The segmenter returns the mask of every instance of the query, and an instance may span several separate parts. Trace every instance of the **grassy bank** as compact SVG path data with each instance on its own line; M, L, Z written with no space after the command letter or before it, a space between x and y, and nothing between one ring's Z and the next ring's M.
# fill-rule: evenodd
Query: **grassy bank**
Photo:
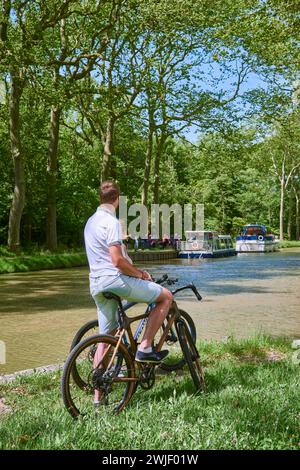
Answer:
M0 247L0 274L18 272L24 272L41 270L46 269L55 269L72 267L83 266L87 265L87 261L85 253L81 251L67 252L63 252L55 254L46 251L27 253L29 252L23 252L17 255L8 251L6 248ZM165 253L174 250L166 249L147 249L143 250L139 249L136 253L134 250L129 250L129 253L133 258L143 254L147 255L149 252L149 255L156 253ZM300 247L300 241L285 241L280 243L279 248L287 248Z
M195 395L189 374L179 375L158 376L155 386L147 392L139 388L127 409L118 416L97 415L73 421L63 407L59 393L60 372L20 378L1 387L2 401L10 412L0 414L0 449L300 449L300 434L299 365L293 365L290 341L262 336L243 341L209 342L202 343L200 347L206 372L207 390L205 394Z
M300 249L300 240L298 241L294 240L294 241L285 240L285 241L280 242L279 247L282 248L288 248L299 247Z
M0 274L6 273L21 272L34 271L46 269L55 269L71 267L82 266L87 264L87 261L85 253L70 253L50 254L42 253L44 254L32 255L27 255L11 257L0 257Z
M84 252L64 252L55 254L45 251L44 252L22 253L18 255L14 254L3 248L0 248L0 274L18 272L36 271L46 269L55 269L72 267L83 266L87 265L87 259ZM139 250L136 252L133 250L128 250L129 254L133 259L139 255L149 255L150 258L152 254L161 253L174 252L174 250L168 250L154 249L148 250Z

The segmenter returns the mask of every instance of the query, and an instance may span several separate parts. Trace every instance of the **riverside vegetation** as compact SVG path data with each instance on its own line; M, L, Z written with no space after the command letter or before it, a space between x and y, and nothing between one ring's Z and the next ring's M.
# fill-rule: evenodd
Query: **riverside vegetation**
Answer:
M86 255L82 250L65 251L54 253L50 252L52 251L44 250L25 251L22 253L16 254L7 250L6 248L0 246L0 274L18 272L36 271L46 269L55 269L72 267L83 266L87 265L87 260ZM286 240L280 243L280 248L300 248L300 241L290 241ZM150 251L160 251L164 252L167 250L151 249ZM150 252L147 250L143 250L143 252ZM130 249L128 254L131 254Z

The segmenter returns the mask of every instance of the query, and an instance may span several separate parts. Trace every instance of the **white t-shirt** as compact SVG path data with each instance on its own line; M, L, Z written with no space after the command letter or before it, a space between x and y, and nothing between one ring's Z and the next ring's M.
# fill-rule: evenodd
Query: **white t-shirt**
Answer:
M114 213L113 213L107 208L100 206L94 214L87 221L84 231L84 235L86 251L90 269L90 277L94 278L102 276L115 275L120 274L120 271L113 265L109 251L109 246L116 245L122 245L122 234L121 225Z

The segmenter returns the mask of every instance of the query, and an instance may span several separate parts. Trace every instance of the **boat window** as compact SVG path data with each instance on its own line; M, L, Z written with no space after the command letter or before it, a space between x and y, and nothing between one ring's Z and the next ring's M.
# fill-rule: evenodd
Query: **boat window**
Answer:
M221 249L225 249L226 247L226 239L221 238L219 239L220 247Z
M255 236L264 235L265 233L265 231L263 227L255 226L257 227L253 226L255 227L245 227L245 235L250 236Z

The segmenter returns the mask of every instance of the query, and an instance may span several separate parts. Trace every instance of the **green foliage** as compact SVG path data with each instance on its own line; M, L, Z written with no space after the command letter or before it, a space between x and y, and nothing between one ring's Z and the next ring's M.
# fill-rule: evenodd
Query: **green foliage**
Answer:
M6 258L1 256L0 259L0 274L5 273L36 271L46 269L56 269L80 266L85 266L87 263L87 259L85 253L69 253L55 254L45 253L36 255L20 257L15 257L11 256Z
M58 243L68 247L81 246L84 222L98 205L98 188L101 177L104 149L110 156L110 177L115 178L131 203L140 201L144 185L148 185L148 202L204 203L206 228L235 233L242 224L252 222L266 223L275 232L279 232L280 184L278 179L283 157L288 151L284 213L285 232L289 221L291 237L299 236L299 216L297 225L296 202L300 192L299 166L288 180L289 172L299 161L299 112L297 107L296 82L299 71L298 50L299 22L294 3L275 0L215 1L167 0L83 2L75 0L64 2L35 0L31 2L8 1L13 10L5 17L5 8L1 10L0 71L0 243L6 243L14 180L14 168L11 155L9 104L12 92L11 73L20 74L25 85L20 102L20 133L26 180L26 200L21 223L22 246L45 245L47 230L47 206L49 194L47 171L49 148L49 121L51 106L60 106L61 113L57 159L56 199ZM154 128L151 170L146 184L144 180L146 154L149 143L150 114ZM199 129L198 144L192 145L182 138L192 125ZM265 87L255 86L250 89L244 86L249 73L264 81ZM110 117L115 121L107 151L107 126ZM164 137L166 142L158 149Z

